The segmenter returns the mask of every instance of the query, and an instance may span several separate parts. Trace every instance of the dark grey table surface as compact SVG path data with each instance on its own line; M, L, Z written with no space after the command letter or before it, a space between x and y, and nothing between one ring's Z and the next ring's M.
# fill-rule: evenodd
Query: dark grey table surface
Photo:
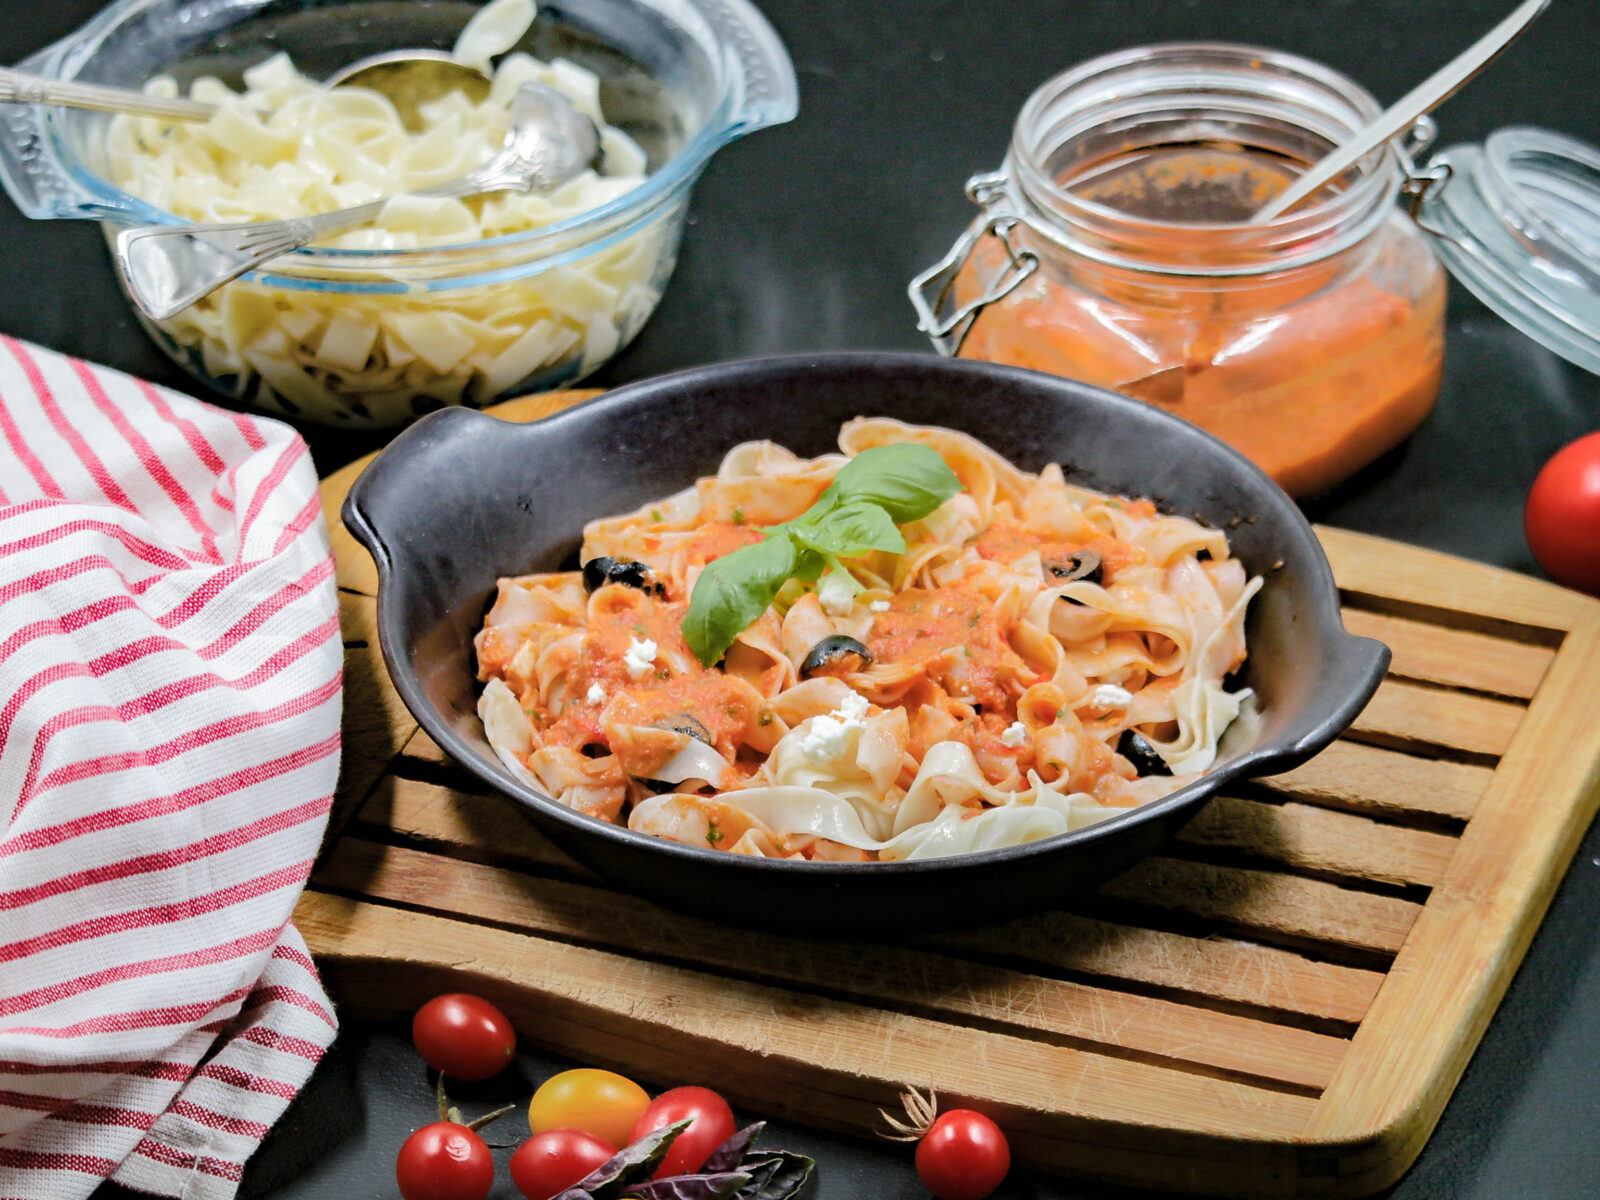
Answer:
M676 277L642 336L592 382L607 385L698 363L773 352L844 348L926 349L903 295L908 278L943 253L970 214L961 187L968 174L998 165L1022 100L1038 83L1072 63L1115 48L1180 38L1243 41L1304 53L1356 77L1387 103L1455 53L1512 6L1502 0L760 0L794 57L803 94L799 119L723 150L699 183ZM1494 1199L1600 1196L1600 834L1591 830L1430 1143L1392 1196ZM1521 501L1541 462L1564 442L1600 427L1600 381L1539 348L1456 287L1452 292L1444 388L1436 413L1408 443L1309 509L1315 519L1534 572L1521 532ZM432 1098L402 1028L348 1018L336 1046L245 1172L242 1196L310 1200L393 1195L392 1156L409 1131L429 1119ZM87 223L28 223L0 202L0 330L188 390L188 382L144 338L115 289L97 231ZM1554 6L1504 59L1439 112L1443 143L1479 139L1502 124L1538 124L1600 144L1600 1L1554 0ZM774 1123L767 1140L816 1155L819 1199L901 1200L924 1196L902 1148ZM100 0L11 0L0 23L0 61L13 62L78 26ZM1035 1178L1019 1169L997 1195L1006 1200L1131 1196L1095 1186ZM324 473L376 445L376 440L305 430ZM563 1063L544 1055L524 1055L519 1070L472 1100L519 1095ZM99 1200L131 1194L107 1185ZM507 1181L493 1195L516 1196Z

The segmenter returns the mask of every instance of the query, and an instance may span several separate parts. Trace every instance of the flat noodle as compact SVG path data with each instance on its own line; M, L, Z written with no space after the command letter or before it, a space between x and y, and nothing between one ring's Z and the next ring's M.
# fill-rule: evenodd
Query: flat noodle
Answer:
M729 450L717 474L678 494L586 527L582 561L603 555L641 565L632 582L606 582L586 596L580 571L506 579L475 643L485 692L479 708L490 743L512 772L581 812L670 840L751 855L843 861L904 860L981 851L1061 835L1174 791L1213 766L1226 729L1254 720L1251 693L1224 686L1245 659L1245 610L1262 583L1230 557L1225 534L1136 501L1069 486L1057 465L1030 476L964 433L882 419L855 419L841 430L842 453L805 460L768 441ZM796 518L814 502L851 455L896 441L929 445L952 467L964 489L922 520L902 526L905 554L873 553L845 562L861 590L844 598L792 579L713 669L700 666L680 630L694 584L707 563L761 539L760 527ZM805 676L806 657L821 639L844 635L866 645L871 661ZM1137 731L1172 772L1145 775L1117 749L1127 731Z

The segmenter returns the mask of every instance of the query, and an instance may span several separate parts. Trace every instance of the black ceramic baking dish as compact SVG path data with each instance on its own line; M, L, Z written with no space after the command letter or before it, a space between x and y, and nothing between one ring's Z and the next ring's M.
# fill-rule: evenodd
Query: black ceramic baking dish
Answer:
M1213 437L1153 407L1074 381L986 363L889 353L833 353L730 362L635 383L533 425L510 424L472 410L450 409L428 416L397 437L351 487L344 522L374 555L380 576L377 623L385 660L398 692L426 731L461 765L520 805L553 842L618 886L672 906L728 921L816 934L880 937L989 920L1070 901L1169 839L1215 792L1243 779L1291 769L1328 744L1361 710L1382 678L1390 653L1382 643L1345 633L1332 574L1312 529L1289 498L1246 459ZM1229 529L1233 552L1266 584L1249 609L1244 680L1261 698L1261 723L1252 745L1230 750L1206 776L1166 798L1063 836L994 851L912 862L853 864L760 859L669 842L580 815L513 778L496 759L479 725L472 639L494 595L497 577L574 566L584 523L675 492L716 468L725 451L739 442L770 437L805 457L835 450L840 424L862 414L963 429L1029 471L1060 461L1069 480L1108 492L1157 498L1164 507Z

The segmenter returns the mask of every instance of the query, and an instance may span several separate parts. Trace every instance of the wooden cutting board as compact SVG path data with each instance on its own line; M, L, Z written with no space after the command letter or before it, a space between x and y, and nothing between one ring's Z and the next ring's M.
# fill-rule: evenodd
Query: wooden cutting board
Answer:
M1391 674L1347 734L1306 767L1217 797L1169 848L1064 908L978 931L883 945L839 944L754 933L674 914L608 888L536 833L514 807L453 765L412 720L387 681L373 628L374 565L337 518L357 463L322 485L337 560L346 649L344 765L329 845L295 916L336 996L347 1009L403 1013L441 989L472 988L500 1002L528 1042L658 1084L703 1081L748 1108L866 1137L907 1085L991 1114L1008 1133L1016 1158L1044 1170L1128 1184L1230 1196L1360 1196L1393 1183L1419 1154L1505 989L1600 798L1600 603L1510 572L1340 530L1319 530L1344 596L1347 627L1393 647ZM535 420L594 392L517 400L495 411L509 420Z

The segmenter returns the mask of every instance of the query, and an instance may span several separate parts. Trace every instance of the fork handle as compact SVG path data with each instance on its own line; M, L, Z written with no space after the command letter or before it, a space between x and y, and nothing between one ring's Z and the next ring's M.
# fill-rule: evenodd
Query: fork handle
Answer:
M48 79L0 67L0 102L57 105L101 111L175 119L201 121L208 120L216 111L215 106L190 100L149 96L134 90Z
M286 220L227 224L137 227L123 230L116 238L113 259L117 271L134 302L152 319L165 321L226 283L267 262L335 232L365 224L377 216L388 202L388 198L331 212ZM441 199L459 198L493 191L526 187L527 180L501 162L492 161L451 181L412 194Z

